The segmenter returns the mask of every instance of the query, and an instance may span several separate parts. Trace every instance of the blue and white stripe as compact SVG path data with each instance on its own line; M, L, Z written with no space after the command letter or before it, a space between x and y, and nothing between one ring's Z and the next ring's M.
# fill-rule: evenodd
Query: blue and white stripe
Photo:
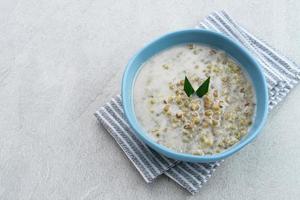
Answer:
M122 108L122 103L119 95L98 110L95 115L104 127L113 137L129 159L140 173L147 183L151 182L158 176L162 174L166 175L193 194L199 191L202 186L211 176L221 162L196 164L176 161L165 157L152 150L135 136L132 130L126 120ZM269 107L271 109L281 101L298 82L300 78L300 68L293 62L261 40L251 34L245 29L239 25L223 11L213 13L200 22L197 28L207 29L222 33L234 39L250 51L257 59L263 68L268 85L269 93Z

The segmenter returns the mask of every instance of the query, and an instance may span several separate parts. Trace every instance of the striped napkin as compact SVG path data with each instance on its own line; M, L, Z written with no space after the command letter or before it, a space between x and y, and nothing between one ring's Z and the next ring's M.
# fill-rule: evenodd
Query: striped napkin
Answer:
M98 120L116 141L129 159L140 173L147 183L151 182L158 176L163 174L169 177L187 190L193 194L199 191L202 186L209 178L222 161L211 163L190 163L177 161L164 157L151 149L136 137L124 116L122 105L122 101L119 95L99 109L95 114ZM269 93L269 108L271 109L279 103L284 98L300 79L300 68L294 63L282 55L264 42L258 39L247 31L247 30L240 26L230 17L223 11L213 13L200 22L197 28L207 29L222 33L234 39L250 51L257 59L264 70L265 76L267 80Z

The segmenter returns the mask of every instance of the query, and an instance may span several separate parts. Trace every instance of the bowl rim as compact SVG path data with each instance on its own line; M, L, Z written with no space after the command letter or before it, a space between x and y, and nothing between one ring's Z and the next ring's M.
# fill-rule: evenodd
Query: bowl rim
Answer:
M268 93L267 84L262 68L255 58L242 46L230 38L220 33L214 32L209 30L201 29L185 29L165 34L155 39L148 43L137 52L129 61L125 69L122 80L121 96L122 98L124 113L128 121L130 126L133 130L134 134L152 148L158 152L163 154L168 157L178 160L193 162L211 162L223 159L239 151L253 140L258 134L262 128L265 123L268 113ZM247 57L248 57L257 69L258 73L257 75L261 77L264 94L263 110L259 110L262 112L262 119L258 125L253 131L251 135L244 140L239 142L232 147L220 153L216 154L200 156L201 155L195 155L184 153L180 153L166 147L154 141L147 133L147 132L141 129L138 124L138 121L134 119L135 117L134 109L129 105L123 101L128 95L132 95L131 104L134 105L133 100L133 87L130 92L126 91L127 87L127 83L130 71L131 65L133 64L134 60L138 58L140 54L152 45L152 44L161 42L171 36L179 34L190 33L188 32L199 33L199 34L204 33L219 37L223 40L227 40L230 44L234 46L240 51ZM155 52L158 53L159 51Z

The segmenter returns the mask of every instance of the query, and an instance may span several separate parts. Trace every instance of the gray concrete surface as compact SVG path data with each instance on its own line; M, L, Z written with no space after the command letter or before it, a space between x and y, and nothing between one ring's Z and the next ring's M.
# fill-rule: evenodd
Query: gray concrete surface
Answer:
M140 1L88 0L0 0L0 168L0 200L79 199L210 199L300 199L300 193L300 122L300 88L296 87L284 102L270 114L267 125L255 142L236 155L226 160L198 195L192 196L172 181L164 177L158 179L153 184L147 185L129 162L113 140L97 123L92 113L119 91L122 73L125 65L134 52L155 37L167 32L193 26L203 17L213 11L224 9L247 28L295 60L300 64L300 16L300 2L295 0L273 0L259 1L245 0L159 1L146 0Z

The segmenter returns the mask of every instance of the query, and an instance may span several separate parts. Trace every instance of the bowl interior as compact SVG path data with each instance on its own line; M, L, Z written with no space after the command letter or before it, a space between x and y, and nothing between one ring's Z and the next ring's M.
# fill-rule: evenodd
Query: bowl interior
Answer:
M168 34L148 44L142 49L130 60L124 73L122 84L122 93L123 107L127 118L136 135L154 149L167 156L175 159L193 162L209 162L219 160L228 156L237 151L254 139L264 123L267 115L268 104L267 87L261 68L252 56L242 47L228 38L220 34L205 30L184 30ZM197 156L189 154L178 153L174 151L156 143L141 127L134 113L133 96L133 88L135 79L142 64L148 59L159 52L174 45L182 44L185 43L198 43L210 46L224 51L232 57L245 69L253 83L254 88L256 95L256 115L253 124L248 133L241 141L225 151L219 154L204 156Z

